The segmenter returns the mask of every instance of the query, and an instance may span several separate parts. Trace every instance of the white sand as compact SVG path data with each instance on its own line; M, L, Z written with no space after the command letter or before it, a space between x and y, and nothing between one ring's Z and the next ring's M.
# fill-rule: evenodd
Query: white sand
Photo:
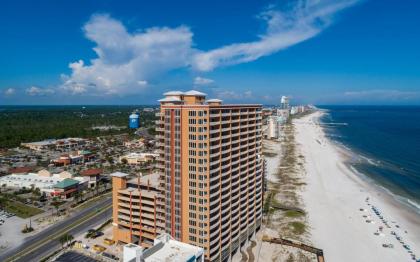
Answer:
M337 146L325 138L322 128L316 124L318 118L323 112L317 112L294 121L296 129L296 140L299 150L305 157L305 167L307 174L307 186L302 196L308 213L308 219L311 229L312 241L315 246L323 249L326 261L408 261L412 261L410 255L390 232L395 231L420 259L420 217L411 213L386 194L382 192L375 186L369 184L344 164L345 157ZM366 202L366 197L370 198L369 203L377 207L392 228L387 228ZM380 226L384 226L383 236L374 235ZM385 243L392 243L395 248L385 248L381 246ZM363 215L369 215L374 223L367 223ZM359 211L360 207L367 211ZM397 229L396 224L401 227Z

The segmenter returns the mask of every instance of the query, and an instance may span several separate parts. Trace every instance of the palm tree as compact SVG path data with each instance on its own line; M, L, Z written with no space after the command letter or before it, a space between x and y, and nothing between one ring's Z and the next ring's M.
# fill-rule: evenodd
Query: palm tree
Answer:
M57 216L58 216L59 212L58 213L60 204L58 201L54 201L53 203L52 201L52 205L55 207Z
M61 236L60 236L59 240L62 246L62 248L64 248L64 244L67 244L68 247L72 241L73 239L74 241L74 237L71 234L67 233L66 233Z
M73 235L69 234L67 234L67 245L69 246L74 239Z
M61 236L60 235L59 241L63 249L65 242L66 244L67 239L67 235L66 237L67 234L65 234Z

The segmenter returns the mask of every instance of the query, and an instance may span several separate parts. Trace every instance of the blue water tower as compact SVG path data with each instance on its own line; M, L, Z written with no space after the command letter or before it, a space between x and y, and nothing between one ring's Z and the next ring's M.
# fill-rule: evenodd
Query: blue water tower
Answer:
M133 112L129 117L129 128L134 129L135 129L139 128L140 124L140 117L139 113L135 112Z

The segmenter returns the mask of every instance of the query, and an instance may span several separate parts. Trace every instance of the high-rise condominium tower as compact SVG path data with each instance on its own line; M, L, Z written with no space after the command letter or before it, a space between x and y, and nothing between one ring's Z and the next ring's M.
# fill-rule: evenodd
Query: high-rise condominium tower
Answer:
M172 235L175 239L205 248L206 258L211 261L226 261L261 227L262 211L263 164L262 153L262 124L261 105L249 104L222 104L222 101L217 99L205 100L205 94L195 91L182 92L174 91L163 94L166 98L160 99L161 107L157 124L157 136L160 155L158 167L162 170L160 178L165 206L165 231Z

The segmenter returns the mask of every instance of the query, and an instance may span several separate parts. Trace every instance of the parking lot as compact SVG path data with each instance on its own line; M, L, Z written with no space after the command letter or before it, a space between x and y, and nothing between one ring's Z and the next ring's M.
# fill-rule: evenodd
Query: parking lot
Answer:
M4 209L0 209L0 225L3 225L4 224L6 219L10 218L15 216L17 214L7 212L7 211L2 210Z
M107 244L103 241L106 239L112 239L112 225L110 224L102 230L101 234L94 238L86 238L85 234L78 237L74 240L81 242L81 249L84 249L84 251L95 255L108 261L122 261L117 258L113 259L106 259L107 256L109 258L113 256L117 257L122 255L122 246L116 244L116 243L111 244ZM101 248L105 248L102 252L94 249L95 246Z
M74 261L83 262L95 262L99 260L97 260L92 258L84 255L77 252L72 251L68 251L70 252L67 252L58 257L55 261L58 262L76 262Z
M14 247L20 244L27 235L21 232L25 225L29 225L29 219L23 219L6 212L0 209L0 254L6 250L11 247Z

